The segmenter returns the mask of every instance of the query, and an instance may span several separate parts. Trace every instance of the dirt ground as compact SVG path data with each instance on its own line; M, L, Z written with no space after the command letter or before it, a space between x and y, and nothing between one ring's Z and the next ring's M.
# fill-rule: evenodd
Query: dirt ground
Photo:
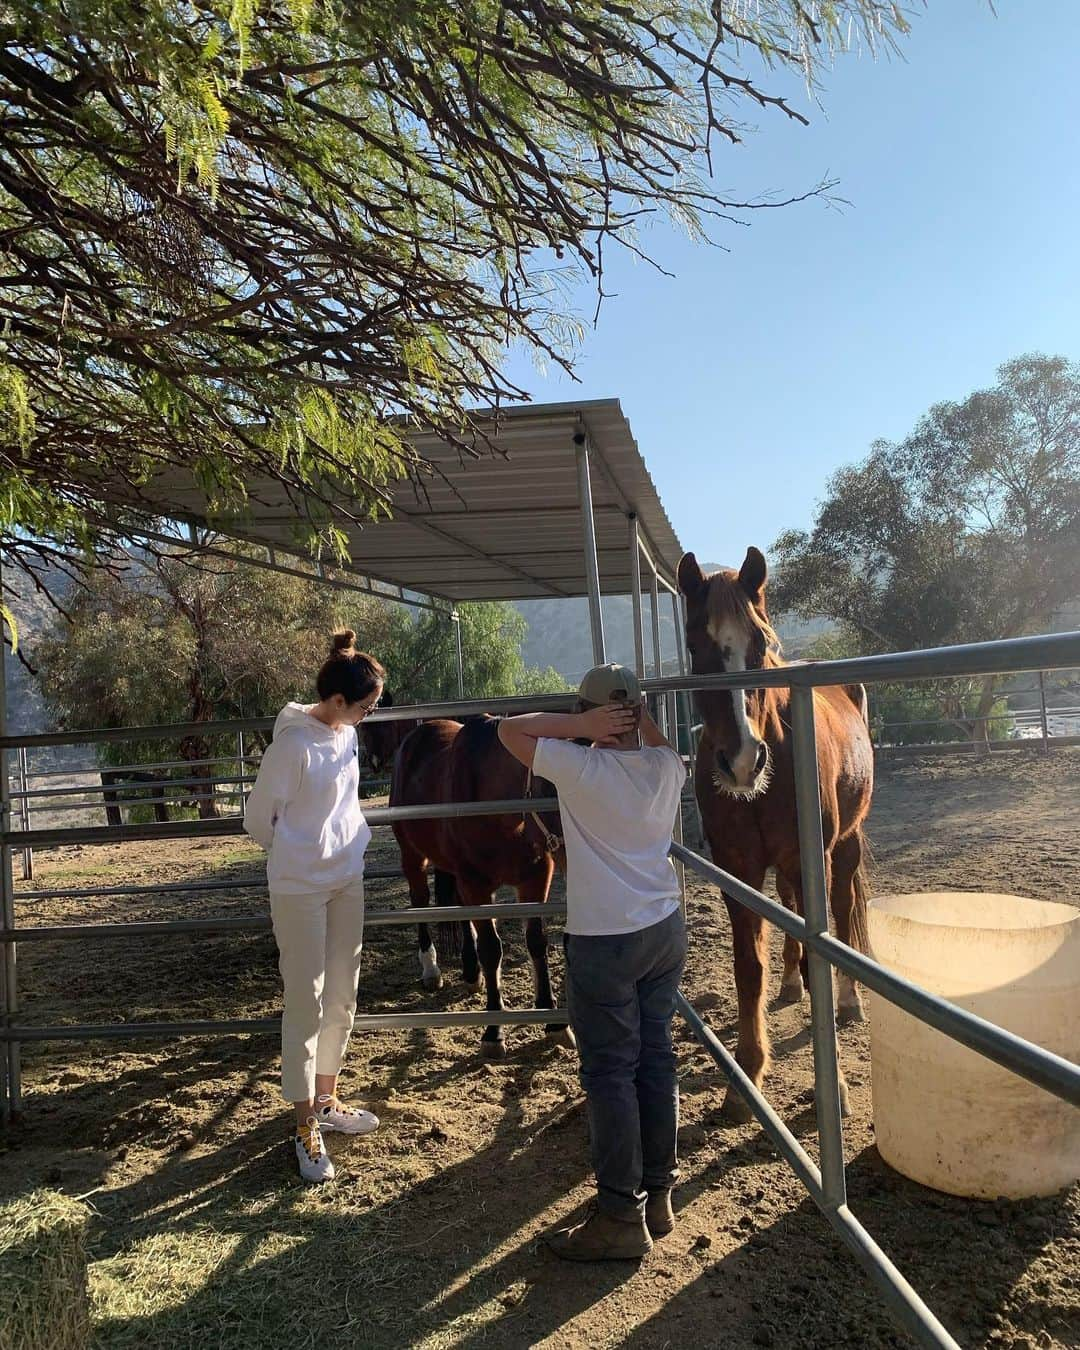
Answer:
M538 1240L549 1225L582 1212L590 1196L584 1116L574 1056L531 1028L511 1031L510 1057L495 1066L477 1059L478 1031L384 1033L355 1040L342 1094L371 1105L384 1120L379 1134L360 1141L331 1139L339 1179L313 1192L296 1179L276 1079L276 1047L266 1036L156 1043L35 1044L24 1047L27 1118L0 1143L0 1186L7 1193L45 1184L88 1198L96 1212L91 1265L96 1345L241 1350L348 1343L362 1347L697 1347L879 1347L904 1345L869 1283L756 1126L728 1127L718 1116L723 1084L712 1062L680 1028L683 1182L677 1194L678 1228L639 1266L565 1267ZM855 1108L846 1128L850 1205L964 1346L1074 1347L1080 1344L1080 1191L1032 1203L969 1203L923 1189L888 1170L874 1151L866 1027L841 1031L842 1056ZM945 888L996 889L1080 904L1080 750L884 762L872 817L877 893ZM273 1015L279 998L273 941L265 935L22 945L19 957L25 1021L105 1021ZM53 887L253 875L259 855L236 840L72 849L38 855L38 884ZM734 1044L734 1013L728 921L717 894L695 883L689 893L691 952L685 989L725 1041ZM480 1006L453 977L438 995L421 992L411 930L371 929L358 1000L362 1011ZM252 891L20 905L20 923L256 913L266 902ZM816 1151L807 1009L770 1007L776 1061L769 1088L773 1103L812 1154ZM508 1003L531 1004L529 969L520 927L506 924ZM400 882L371 882L371 908L405 903ZM393 860L385 841L373 860Z

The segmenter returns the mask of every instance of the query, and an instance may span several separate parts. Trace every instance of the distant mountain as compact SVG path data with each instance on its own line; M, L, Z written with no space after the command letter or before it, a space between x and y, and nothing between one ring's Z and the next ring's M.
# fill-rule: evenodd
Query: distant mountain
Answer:
M515 603L529 626L522 651L526 664L542 668L552 666L571 685L577 684L593 662L588 602L585 598L528 600ZM602 602L606 653L609 660L630 666L635 664L632 602L629 596L604 596ZM678 670L670 601L661 593L661 648L665 656L665 669ZM653 670L651 606L647 601L643 607L644 648L649 674Z
M576 684L593 663L588 606L585 598L553 599L518 601L515 606L527 621L528 633L522 650L527 665L541 667L552 666L571 685ZM609 660L632 666L635 662L632 599L628 596L603 596L602 603L606 649ZM835 623L827 619L802 620L784 617L778 621L778 631L787 656L795 658L815 639L835 628ZM664 653L664 671L669 674L677 670L674 623L670 598L662 591L660 606L661 649ZM643 599L643 617L645 658L649 674L653 671L651 596ZM705 563L704 570L715 571L721 564Z

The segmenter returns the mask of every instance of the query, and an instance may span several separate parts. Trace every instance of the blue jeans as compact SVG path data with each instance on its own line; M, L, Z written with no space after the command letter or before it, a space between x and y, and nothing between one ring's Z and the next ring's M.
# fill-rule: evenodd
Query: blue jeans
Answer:
M686 958L686 934L682 914L678 910L663 921L633 933L605 936L565 935L568 1012L580 1053L582 1085L587 1097L592 1157L601 1209L614 1216L633 1220L643 1213L647 1193L670 1189L677 1179L678 1086L671 1028L676 993Z

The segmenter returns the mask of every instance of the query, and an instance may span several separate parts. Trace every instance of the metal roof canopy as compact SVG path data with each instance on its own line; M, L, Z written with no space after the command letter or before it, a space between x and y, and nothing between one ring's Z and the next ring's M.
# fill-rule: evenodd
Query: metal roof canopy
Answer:
M416 483L405 481L392 487L392 518L360 523L337 519L349 540L351 566L335 570L450 602L584 596L596 593L625 594L636 592L634 524L647 564L653 563L667 589L673 589L681 548L617 398L521 407L478 414L478 423L496 452L469 458L435 435L410 431L410 440L438 471ZM295 552L296 506L272 479L249 484L249 506L244 518L224 526L209 519L205 500L193 485L159 481L158 489L168 488L167 515L242 538L273 551ZM588 513L581 508L591 495L597 576L591 578Z

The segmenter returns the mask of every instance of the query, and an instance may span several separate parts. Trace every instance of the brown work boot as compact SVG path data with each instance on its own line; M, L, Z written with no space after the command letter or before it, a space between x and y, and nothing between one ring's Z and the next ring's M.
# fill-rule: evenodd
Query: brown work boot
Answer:
M645 1221L650 1235L654 1238L663 1237L670 1233L675 1225L675 1218L672 1207L670 1189L649 1193L645 1210Z
M643 1220L639 1218L624 1220L597 1210L581 1223L549 1234L546 1240L552 1251L562 1259L583 1262L610 1260L635 1260L644 1257L652 1249L652 1240Z

